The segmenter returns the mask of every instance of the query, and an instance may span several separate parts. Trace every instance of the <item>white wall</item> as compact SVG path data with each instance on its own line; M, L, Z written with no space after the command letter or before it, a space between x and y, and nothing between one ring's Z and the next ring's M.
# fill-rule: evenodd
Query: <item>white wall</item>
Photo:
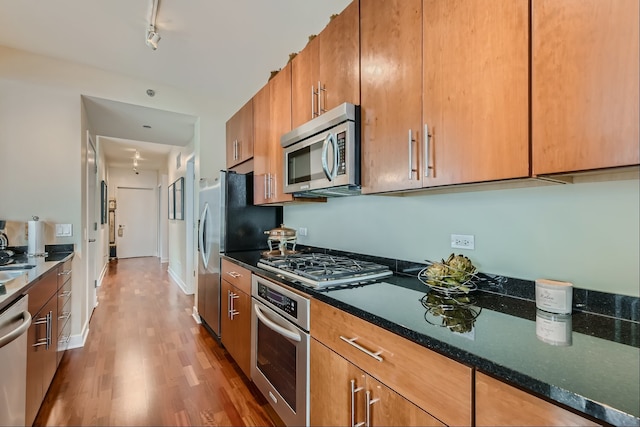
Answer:
M325 204L306 204L285 207L285 224L289 227L308 227L308 237L298 237L299 243L420 262L425 260L436 261L455 251L450 248L450 234L475 234L475 250L454 250L470 257L480 271L524 279L548 278L573 282L576 287L635 296L640 294L640 185L637 179L606 182L597 182L506 190L461 192L453 194L432 194L408 197L364 196L331 199Z
M185 293L192 294L195 292L195 286L188 280L187 275L191 270L187 262L186 244L188 231L186 225L188 221L175 219L168 221L169 264L168 269L171 276L178 284ZM169 171L168 180L169 186L181 177L185 177L187 161L194 153L194 148L193 143L185 147L181 148L173 148L169 154L168 159L168 169ZM181 160L180 167L177 167L176 157L180 155ZM185 186L187 182L185 178L184 182ZM184 200L186 203L186 196Z

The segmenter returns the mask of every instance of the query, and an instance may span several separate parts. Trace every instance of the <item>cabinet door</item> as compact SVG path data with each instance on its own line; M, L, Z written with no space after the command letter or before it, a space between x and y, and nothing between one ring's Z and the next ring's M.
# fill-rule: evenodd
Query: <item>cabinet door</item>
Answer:
M229 353L247 377L250 377L250 359L251 339L250 335L251 325L251 298L246 294L225 280L222 280L221 287L221 341Z
M254 204L263 204L268 202L268 182L270 170L271 129L270 126L270 85L266 84L253 98L254 145L254 186L253 190Z
M361 168L363 193L374 193L417 188L422 186L420 164L422 129L422 0L360 0L361 71L362 157Z
M366 378L364 372L325 346L314 339L311 339L310 348L310 424L314 426L345 426L364 421L364 413L362 413L362 405L356 405L356 400L363 401L359 395L363 395L366 384ZM354 385L354 392L350 391L352 380Z
M365 392L365 421L367 418L366 407L367 403L369 404L368 425L372 427L385 426L430 426L437 427L446 425L441 422L388 387L371 377L367 377L367 386Z
M355 0L329 23L319 36L320 41L319 46L319 75L322 87L320 95L320 113L327 111L345 102L360 105L360 61L359 0Z
M528 32L529 0L424 0L424 76L423 121L431 136L425 143L425 170L421 171L425 187L441 185L497 180L529 176L528 87L529 39Z
M317 36L308 43L291 62L292 70L292 124L293 128L300 126L315 117L314 112L317 112L317 98L312 92L316 91L319 79L319 40Z
M534 174L546 174L640 164L639 143L639 0L534 0L532 4L532 137Z
M291 73L292 69L291 64L287 64L270 82L270 112L271 136L270 134L269 157L270 161L268 185L270 203L278 203L292 201L294 196L284 193L284 164L284 156L282 147L280 142L282 135L288 132L292 129L291 118L292 114L291 99Z
M525 392L479 372L476 372L476 426L595 426L599 425L589 420Z
M310 384L311 396L310 421L311 425L330 426L339 426L363 424L373 427L378 426L444 426L439 421L394 391L368 375L356 366L314 339L312 339L310 346ZM367 412L367 402L369 407Z
M253 111L252 100L250 100L227 121L226 126L226 153L227 167L230 168L252 158L253 154Z

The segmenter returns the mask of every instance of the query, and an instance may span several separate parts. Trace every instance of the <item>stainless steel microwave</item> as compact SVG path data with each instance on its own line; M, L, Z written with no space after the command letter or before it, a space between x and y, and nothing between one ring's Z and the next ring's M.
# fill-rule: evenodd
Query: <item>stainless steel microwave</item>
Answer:
M346 103L330 110L281 137L281 144L284 149L284 192L310 196L342 196L360 194L360 108L354 104Z

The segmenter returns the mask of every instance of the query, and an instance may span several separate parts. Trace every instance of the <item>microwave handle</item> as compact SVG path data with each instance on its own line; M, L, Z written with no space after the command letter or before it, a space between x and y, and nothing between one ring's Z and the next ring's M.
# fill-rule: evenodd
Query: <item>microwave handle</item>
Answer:
M328 180L331 181L336 177L338 166L339 159L338 158L338 146L334 134L330 132L326 137L323 144L322 155L322 167L325 174ZM332 170L329 170L328 163L328 152L330 143L333 149L333 156L334 162Z

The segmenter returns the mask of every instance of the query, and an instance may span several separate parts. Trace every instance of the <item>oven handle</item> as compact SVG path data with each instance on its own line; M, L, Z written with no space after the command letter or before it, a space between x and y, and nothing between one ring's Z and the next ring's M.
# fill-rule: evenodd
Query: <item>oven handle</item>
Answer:
M293 331L287 329L275 323L271 320L266 317L259 306L256 304L254 304L254 309L255 313L259 319L261 321L268 327L274 331L280 334L293 341L300 342L301 338L299 334Z

